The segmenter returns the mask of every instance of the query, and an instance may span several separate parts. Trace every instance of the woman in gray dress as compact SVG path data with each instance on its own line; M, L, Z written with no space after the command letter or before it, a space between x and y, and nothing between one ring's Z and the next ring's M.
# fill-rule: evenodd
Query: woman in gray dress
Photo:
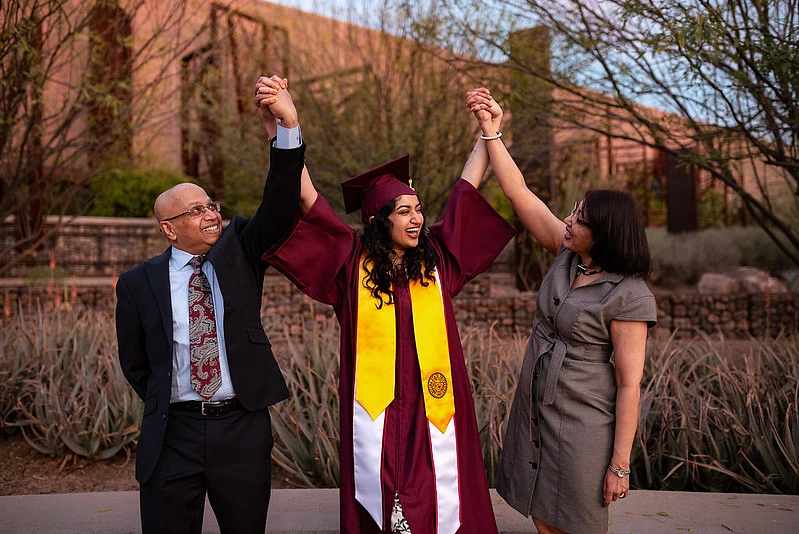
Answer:
M511 506L532 519L539 533L607 533L609 504L628 495L630 458L639 415L640 383L642 379L648 326L654 326L657 314L655 299L645 283L651 264L643 217L637 203L628 192L605 190L590 190L563 221L556 217L526 185L523 177L491 124L498 124L503 111L484 88L468 92L467 105L479 120L497 180L525 227L544 248L557 256L539 291L534 321L507 427L496 488Z

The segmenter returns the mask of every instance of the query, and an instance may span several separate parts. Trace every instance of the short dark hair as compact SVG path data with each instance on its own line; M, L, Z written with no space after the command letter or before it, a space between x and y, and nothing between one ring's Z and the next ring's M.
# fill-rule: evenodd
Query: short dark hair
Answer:
M583 201L582 211L590 226L595 243L589 252L594 263L601 265L605 271L628 275L634 275L646 279L651 274L651 257L645 230L645 222L639 205L630 193L623 191L599 189L587 191Z

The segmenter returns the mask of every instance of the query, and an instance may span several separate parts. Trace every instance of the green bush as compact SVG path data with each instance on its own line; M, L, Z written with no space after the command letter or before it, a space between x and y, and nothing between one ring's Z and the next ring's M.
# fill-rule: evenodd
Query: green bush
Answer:
M715 228L687 233L669 234L665 228L648 228L647 234L653 261L652 283L666 287L684 284L695 284L704 272L726 273L739 266L748 266L760 268L776 275L787 269L795 268L762 229L756 226Z
M495 480L507 425L507 420L515 391L527 339L526 333L505 337L498 336L493 328L488 328L468 328L463 330L462 340L467 367L470 378L481 446L489 484L493 488Z
M265 180L269 166L264 160L269 161L265 156L269 152L259 147L253 147L243 153L225 153L224 157L225 181L224 191L223 214L226 219L230 219L237 215L241 215L249 218L253 216L261 202Z
M799 349L788 340L733 342L702 336L690 339L653 339L648 343L645 373L642 389L640 422L633 453L632 485L645 489L695 490L772 493L799 493L799 413L795 402L799 394ZM337 326L332 320L322 328L316 321L291 343L290 360L282 363L293 398L276 406L274 419L277 437L274 456L277 463L308 487L333 487L338 479L338 442L338 357ZM462 333L464 352L471 381L483 456L489 482L493 487L508 418L528 335L498 336L492 328L463 328Z
M649 339L642 390L639 424L633 451L631 481L634 488L799 494L799 347L790 339L730 341L698 334L690 339ZM0 342L0 378L6 386L0 391L0 425L19 427L32 447L51 455L75 454L91 459L107 458L136 441L143 406L123 378L117 362L113 323L108 314L64 312L5 321ZM297 336L285 329L275 345L292 397L272 408L275 443L272 459L297 483L309 487L337 487L339 480L338 452L339 434L339 330L335 319L313 315ZM467 368L472 386L480 440L489 482L493 484L528 334L500 336L491 328L465 327L461 329Z
M97 216L122 217L151 217L153 213L153 204L157 196L162 192L179 183L191 180L176 172L161 169L141 170L114 169L106 172L91 182L90 191L95 200L89 214Z
M0 396L2 425L20 428L24 437L33 448L45 454L60 456L74 454L91 460L109 458L124 448L133 444L138 436L143 405L127 383L118 365L114 324L110 314L58 312L48 315L41 311L32 317L20 316L3 324L3 341L0 345L0 369L4 370L7 387Z
M273 450L273 461L306 487L337 487L339 480L339 400L338 387L339 365L339 325L332 317L323 323L313 318L299 337L292 336L284 329L286 343L285 358L280 362L291 396L272 408L272 422L275 434L275 446Z
M704 336L688 340L667 339L649 343L638 428L632 463L631 483L639 488L654 489L798 494L799 489L799 349L794 340L782 339L730 343Z
M742 223L741 216L742 212L741 201L737 196L725 201L725 193L712 187L701 189L698 207L698 216L699 228L703 229L710 228L721 228Z

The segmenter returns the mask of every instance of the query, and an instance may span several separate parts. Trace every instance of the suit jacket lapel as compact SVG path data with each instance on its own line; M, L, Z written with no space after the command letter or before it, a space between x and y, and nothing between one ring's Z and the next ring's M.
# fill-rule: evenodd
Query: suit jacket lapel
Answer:
M153 258L149 261L145 263L145 272L152 289L169 343L171 348L173 340L171 294L169 280L169 260L171 256L171 246L162 254Z

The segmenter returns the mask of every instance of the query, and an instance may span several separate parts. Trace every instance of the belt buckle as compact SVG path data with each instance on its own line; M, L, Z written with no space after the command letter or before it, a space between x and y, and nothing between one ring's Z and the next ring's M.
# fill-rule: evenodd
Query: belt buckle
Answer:
M201 401L201 414L202 416L206 416L208 415L205 410L206 409L206 405L213 405L213 403L211 402L205 401Z

